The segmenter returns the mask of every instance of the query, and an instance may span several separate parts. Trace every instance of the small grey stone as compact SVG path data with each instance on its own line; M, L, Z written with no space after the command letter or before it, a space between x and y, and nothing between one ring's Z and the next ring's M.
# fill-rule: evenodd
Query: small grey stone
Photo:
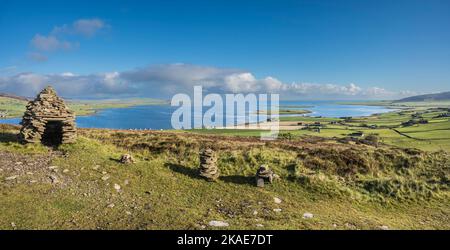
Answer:
M303 218L305 219L309 219L314 217L312 213L307 212L303 214Z
M4 179L8 181L9 180L13 180L17 178L19 176L16 175L12 175L14 176L7 177Z
M257 187L259 187L263 188L264 186L264 179L262 178L257 178Z
M223 221L219 221L213 220L209 222L209 226L216 227L228 227L229 225L229 223Z

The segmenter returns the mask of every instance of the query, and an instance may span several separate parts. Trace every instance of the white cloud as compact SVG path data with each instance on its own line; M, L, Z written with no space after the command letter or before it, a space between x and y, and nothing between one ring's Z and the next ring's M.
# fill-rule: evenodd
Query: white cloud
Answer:
M248 72L242 73L236 73L229 75L224 78L224 90L234 93L247 92L278 92L283 88L283 83L277 79L273 77L269 76L265 78L261 79L256 79L254 75Z
M69 25L65 24L60 26L56 26L48 35L37 34L32 38L30 42L35 51L30 53L29 54L29 58L35 61L46 61L49 56L42 53L46 53L60 51L67 51L79 47L79 42L75 39L81 36L88 37L92 37L102 30L109 26L102 20L97 18L91 19L80 19L75 21Z
M90 19L79 19L75 21L71 24L64 24L60 26L55 26L51 32L50 35L58 36L63 35L80 35L89 37L93 36L103 29L109 27L103 20L96 18Z
M74 46L71 42L60 40L54 36L53 35L45 36L44 35L36 34L31 41L32 45L37 49L43 51L53 51L62 49L63 50L68 50L73 48Z
M362 90L361 88L353 83L347 85L329 84L305 83L294 83L290 84L284 84L281 88L285 91L292 91L293 93L304 94L330 95L353 96L360 94Z
M388 99L404 97L413 94L409 91L395 92L378 87L363 88L353 83L343 85L339 84L299 83L285 83L271 76L259 79L249 72L236 69L230 69L177 63L179 64L155 65L122 72L111 72L83 75L77 75L70 72L43 75L32 73L23 73L12 76L0 78L0 92L7 92L27 96L32 96L47 85L52 84L61 95L71 97L106 97L127 95L169 98L172 94L181 93L192 93L194 85L202 85L205 92L226 93L279 93L281 98L336 99Z
M60 74L61 76L66 77L72 77L77 76L71 72L64 72Z
M255 92L259 90L260 88L254 76L250 73L246 72L247 73L237 73L226 76L224 80L225 85L224 87L228 90L234 93L243 92Z
M92 36L102 29L105 28L105 22L100 19L94 18L96 19L80 19L74 22L73 25L73 29L75 33L81 34L87 36Z
M58 74L50 74L44 75L32 73L22 73L8 77L0 77L0 92L12 93L18 95L30 97L35 95L47 85L51 85L62 95L68 97L102 97L134 93L124 81L118 77L117 72L85 75L76 75L69 72Z

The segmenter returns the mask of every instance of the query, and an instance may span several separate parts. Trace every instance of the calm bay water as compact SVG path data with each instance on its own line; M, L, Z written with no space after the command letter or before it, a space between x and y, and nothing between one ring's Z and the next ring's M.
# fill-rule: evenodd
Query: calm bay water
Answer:
M149 105L151 106L138 106L127 108L104 109L94 115L77 117L77 126L84 128L100 128L123 129L172 129L171 122L171 113L179 107ZM312 106L303 108L288 107L291 109L306 109L313 112L305 116L339 117L348 116L356 117L357 116L366 116L378 113L382 113L392 111L392 109L388 109L384 107L372 106L346 105L342 105L327 101L280 101L281 110L286 108L283 106ZM0 123L19 124L21 118L13 118L11 119L0 119ZM263 115L259 117L259 121L265 121L266 117ZM208 108L204 108L205 112Z

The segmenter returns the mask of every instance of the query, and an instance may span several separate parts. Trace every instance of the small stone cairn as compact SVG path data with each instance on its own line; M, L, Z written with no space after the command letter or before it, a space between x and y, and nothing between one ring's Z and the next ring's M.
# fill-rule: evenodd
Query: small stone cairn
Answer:
M256 174L256 185L259 187L264 187L265 181L267 181L271 184L276 176L270 168L266 165L261 165L257 171Z
M200 151L200 176L204 178L209 181L215 181L219 176L219 170L216 163L217 162L217 158L215 152L210 148L205 148Z
M61 127L61 143L71 143L75 141L76 133L75 116L73 112L69 110L61 97L58 97L54 89L50 86L48 86L39 93L35 99L27 104L25 113L24 113L23 118L20 124L22 125L19 136L20 141L24 143L37 143L41 142L47 123L54 122L59 122Z
M135 162L135 161L131 155L129 154L125 154L123 155L122 155L119 161L123 164L131 164Z

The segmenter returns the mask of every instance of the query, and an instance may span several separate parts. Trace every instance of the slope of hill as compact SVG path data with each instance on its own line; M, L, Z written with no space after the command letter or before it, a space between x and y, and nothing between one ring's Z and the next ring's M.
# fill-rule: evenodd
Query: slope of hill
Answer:
M29 101L29 99L25 97L21 96L13 95L14 94L2 93L0 91L0 97L8 98L21 101Z
M432 94L428 94L422 95L413 96L409 97L394 101L395 102L416 102L435 101L450 101L450 91L446 92L444 92Z
M386 145L375 146L340 143L332 139L320 140L309 137L290 140L284 139L267 143L257 138L192 134L183 132L80 129L76 143L62 146L53 151L41 145L22 145L17 142L18 127L0 124L0 229L213 229L209 222L219 220L230 224L227 229L444 229L450 229L449 180L449 154L397 148ZM215 149L218 155L218 165L221 175L217 182L208 182L200 178L197 171L199 163L198 152L205 145ZM272 185L257 189L254 177L256 170L262 164L267 164L279 176ZM137 162L127 165L121 164L118 160L123 153L130 153ZM312 213L313 217L304 217L304 213Z

